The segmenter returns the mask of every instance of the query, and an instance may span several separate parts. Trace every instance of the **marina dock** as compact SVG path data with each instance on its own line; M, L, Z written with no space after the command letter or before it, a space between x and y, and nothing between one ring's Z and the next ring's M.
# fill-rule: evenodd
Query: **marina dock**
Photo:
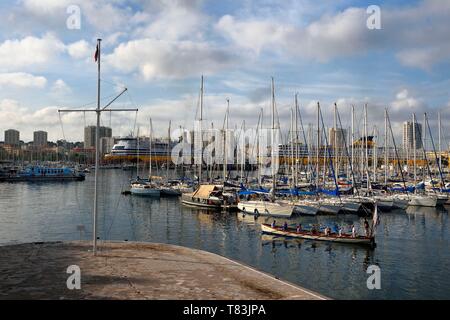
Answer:
M74 241L72 242L56 242L34 243L0 246L0 299L53 299L57 300L68 299L145 299L210 300L218 299L233 300L322 300L327 298L311 291L281 280L255 269L221 256L204 251L166 244L129 242L102 242L97 255L93 257L91 243L86 241ZM73 264L81 269L81 288L69 290L65 282L73 273L67 273L67 268Z

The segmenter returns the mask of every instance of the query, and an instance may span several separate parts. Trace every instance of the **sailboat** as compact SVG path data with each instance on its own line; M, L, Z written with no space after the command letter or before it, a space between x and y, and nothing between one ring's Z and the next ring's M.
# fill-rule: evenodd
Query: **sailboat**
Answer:
M149 154L150 155L149 162L149 176L147 180L141 179L138 174L139 170L139 153L137 159L137 175L136 180L131 182L130 190L131 194L139 196L156 197L160 197L162 191L151 181L152 171L152 129L151 118L150 120L150 133L149 137L150 141L149 143L150 147ZM138 152L139 150L139 133L138 135Z
M272 189L270 190L270 194L264 193L252 193L255 195L260 197L260 199L253 200L241 201L238 204L238 209L246 213L257 215L290 218L293 214L295 205L292 202L284 200L275 200L277 177L273 164L275 160L274 157L274 152L271 152L272 164ZM274 80L272 77L272 132L278 129L275 124L275 97Z
M228 192L225 189L223 185L209 184L201 184L202 178L203 155L202 153L203 147L198 154L195 154L194 157L199 157L198 174L198 186L194 192L183 193L181 197L181 202L185 205L204 208L219 209L232 210L236 209L237 198L234 193ZM196 143L203 145L203 133L202 128L203 112L204 79L202 75L201 80L199 112L199 132L195 135Z

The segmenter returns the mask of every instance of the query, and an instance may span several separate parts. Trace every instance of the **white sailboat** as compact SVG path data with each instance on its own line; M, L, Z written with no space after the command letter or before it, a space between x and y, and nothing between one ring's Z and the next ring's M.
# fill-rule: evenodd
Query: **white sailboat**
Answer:
M139 178L139 155L138 153L137 168L137 179L131 182L130 190L131 194L139 196L154 197L160 197L162 191L151 181L152 171L152 129L151 118L150 120L150 136L149 134L150 144L149 142L150 147L149 154L150 154L149 165L149 176L148 180L143 180ZM138 135L138 152L139 150L139 133Z
M290 218L294 211L294 207L298 207L294 203L284 200L275 200L275 195L277 176L275 170L273 166L274 160L274 154L272 151L272 184L271 197L270 201L264 201L268 199L264 199L247 201L242 201L238 203L238 209L244 212L251 214L260 215L281 217ZM275 124L275 96L274 81L272 77L272 127L273 133L277 128Z

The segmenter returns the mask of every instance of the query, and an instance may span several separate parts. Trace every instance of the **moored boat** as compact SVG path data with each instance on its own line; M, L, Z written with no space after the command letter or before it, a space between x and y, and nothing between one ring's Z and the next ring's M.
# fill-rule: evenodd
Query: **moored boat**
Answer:
M438 202L436 196L418 195L414 195L410 196L409 206L429 207L436 207Z
M293 228L284 229L281 227L274 227L268 224L261 224L262 233L281 236L286 237L304 239L319 241L323 241L343 243L347 243L364 245L375 246L375 237L358 236L352 237L352 235L346 234L339 235L335 233L330 233L329 235L325 235L325 233L319 232L305 231L301 231L297 232L297 230Z
M237 201L236 197L232 194L224 192L223 186L215 185L200 185L197 190L192 193L183 193L181 197L182 203L186 205L204 208L219 209L233 210L237 208Z
M260 200L254 200L252 201L243 201L238 203L238 208L239 210L248 214L253 214L259 216L268 216L290 218L294 211L294 204L283 201L273 201L275 202Z
M85 180L85 174L77 171L71 168L66 167L60 168L54 168L42 166L31 166L22 170L9 172L7 175L0 176L0 181L7 182L40 182L63 181L81 181Z
M131 187L130 190L131 194L139 196L156 197L160 197L161 193L161 190L157 188L149 182L143 181L135 181L131 183Z
M301 215L312 216L316 216L319 212L319 204L308 201L300 201L302 200L295 202L294 213Z

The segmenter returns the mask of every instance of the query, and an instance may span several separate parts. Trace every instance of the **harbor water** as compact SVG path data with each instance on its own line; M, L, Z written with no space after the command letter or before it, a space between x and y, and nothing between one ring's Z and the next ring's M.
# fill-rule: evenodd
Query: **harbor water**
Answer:
M450 299L450 226L447 209L417 208L381 214L376 240L377 245L375 249L358 246L276 238L261 235L260 224L264 219L255 220L253 216L244 216L240 213L210 212L182 206L178 198L149 199L122 195L122 191L127 189L131 172L119 170L100 170L99 200L99 238L104 239L168 243L210 251L244 263L271 274L336 299ZM0 183L0 245L39 241L91 239L94 179L92 174L88 174L85 182L55 183ZM296 217L289 223L306 225L313 223L348 225L362 223L359 217L351 215L340 216ZM380 267L381 289L369 290L367 286L367 268L372 265Z

